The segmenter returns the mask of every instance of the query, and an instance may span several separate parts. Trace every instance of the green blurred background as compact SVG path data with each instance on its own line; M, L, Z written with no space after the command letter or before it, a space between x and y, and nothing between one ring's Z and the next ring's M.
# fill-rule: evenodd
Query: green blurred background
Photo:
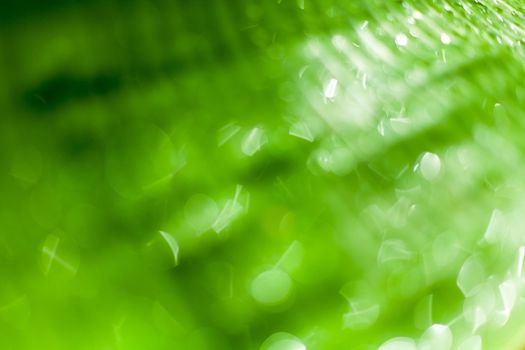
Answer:
M525 196L525 122L525 54L523 46L525 7L521 1L503 0L480 1L190 0L83 1L79 0L4 0L0 5L0 349L248 349L284 350L321 349L441 350L519 349L524 312Z

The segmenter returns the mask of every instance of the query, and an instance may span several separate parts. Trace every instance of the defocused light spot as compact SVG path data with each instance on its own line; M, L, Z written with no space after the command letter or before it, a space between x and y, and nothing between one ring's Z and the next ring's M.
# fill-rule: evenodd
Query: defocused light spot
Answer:
M403 135L409 133L412 124L410 119L401 117L397 117L395 118L391 118L389 121L390 126L394 132L400 135Z
M502 307L497 311L496 320L498 326L500 327L504 326L507 322L512 312L518 297L518 293L516 285L513 280L508 280L501 283L498 287Z
M417 304L414 311L414 318L415 326L419 329L425 329L432 324L432 317L433 299L433 295L428 295L421 299Z
M441 161L438 155L434 154L435 153L425 152L421 158L419 165L419 169L421 174L426 180L431 181L435 180L439 176L441 169Z
M384 123L382 120L378 123L377 127L377 131L380 136L384 137L385 135L385 128Z
M59 242L59 238L53 235L49 235L44 243L42 250L43 256L43 263L44 273L47 274L50 270L52 264L56 257L56 253Z
M261 345L260 350L307 350L307 348L300 339L288 333L283 332L279 332L274 334L267 338L263 344Z
M415 350L417 349L415 341L413 339L404 337L397 337L399 338L394 338L389 340L381 345L378 350Z
M464 318L472 327L473 332L486 323L494 319L494 311L496 304L496 296L494 287L490 281L482 284L476 289L475 293L469 296L464 300L463 313Z
M236 124L232 123L229 123L221 128L218 132L217 140L218 142L218 146L222 146L234 136L241 130L241 127Z
M301 263L304 256L304 250L302 244L298 241L293 241L287 249L280 258L278 262L275 264L274 269L278 268L284 271L291 272L300 266Z
M389 216L391 224L395 227L399 228L404 227L407 223L408 219L415 209L415 204L413 204L411 200L404 196L400 196L400 197L388 211Z
M412 256L412 252L409 250L404 242L400 240L387 240L381 244L378 254L378 263L383 264L391 261L404 260L409 260Z
M331 157L330 153L326 150L322 149L318 149L312 153L307 161L307 165L309 170L315 175L320 175L330 171Z
M179 246L177 242L173 236L168 233L163 231L159 231L160 235L161 235L168 245L172 253L174 264L173 266L177 266L178 264Z
M410 265L406 264L401 268L397 268L393 265L385 264L386 267L392 270L389 274L386 285L387 290L390 295L397 297L414 297L421 289L424 283L425 276L422 272L420 267L415 264Z
M338 148L331 152L330 161L330 165L329 167L333 173L339 176L344 176L350 173L354 165L354 161L352 153L346 148Z
M506 109L503 105L499 103L495 103L493 111L494 117L495 122L498 127L504 127L504 128L508 127L509 123L508 114Z
M298 77L301 79L307 70L308 70L309 66L307 65L304 66L300 69L298 73Z
M262 148L267 142L267 137L263 128L256 127L247 132L242 142L241 149L244 154L248 156L252 156Z
M311 38L307 43L306 48L308 53L311 58L318 57L320 56L321 52L321 45L319 41L315 38Z
M360 307L360 305L351 302L350 305L351 310L343 315L343 328L355 330L362 330L368 328L374 324L378 318L380 313L380 306L377 304L366 307Z
M325 98L329 99L330 100L335 98L336 94L337 86L338 86L338 82L336 79L332 78L328 83L325 88L324 93Z
M403 33L398 33L395 38L395 42L397 46L401 46L402 47L407 45L409 40L407 36Z
M484 235L484 239L489 243L493 244L504 239L505 235L506 235L507 229L505 218L503 214L499 209L495 209L492 213L489 223Z
M58 255L57 251L60 240L60 238L54 235L48 235L43 245L42 250L42 266L44 274L48 274L55 263L64 269L69 273L73 275L77 274L78 266L74 262L68 261L61 256Z
M423 17L422 13L416 10L416 12L415 10L412 14L412 18L413 17L418 20L422 19Z
M487 315L483 308L480 306L474 306L474 307L470 309L466 309L464 312L464 318L471 324L472 328L472 333L476 333L475 332L488 321Z
M368 75L366 73L362 75L361 84L362 84L362 88L366 90L367 88Z
M426 331L421 338L418 350L450 350L452 346L453 340L453 336L451 331L448 326L439 324L434 324Z
M520 278L521 278L523 274L523 270L525 259L525 246L523 246L519 248L518 254L517 273L517 277Z
M216 219L219 212L216 202L211 198L203 194L198 194L191 197L187 202L184 209L185 218L190 226L195 230L198 235L210 229L213 223Z
M441 42L445 45L449 45L451 42L451 37L446 33L442 33L440 37Z
M289 131L289 135L305 140L309 142L313 142L315 138L306 122L297 122L290 127Z
M455 261L458 257L460 252L460 247L456 237L451 234L444 233L438 236L437 236L432 245L432 254L433 262L439 267L443 267L448 265Z
M239 214L247 209L247 204L241 203L241 198L242 186L238 184L236 187L236 190L233 199L228 199L218 215L212 225L212 229L217 233L219 233L225 229L235 219L236 219ZM248 199L249 194L246 192L246 196Z
M458 348L458 350L482 350L482 338L479 336L475 335L469 337L462 341Z
M459 272L457 280L457 284L459 288L466 297L470 296L474 294L482 283L485 281L485 270L478 257L474 256L467 259L462 266Z
M348 43L346 39L341 35L337 34L339 35L334 35L332 38L332 43L337 50L342 51L346 50L348 47Z
M256 301L267 306L277 305L285 301L289 295L292 287L292 282L288 274L278 269L273 269L271 270L265 271L258 275L253 281L251 285L251 294Z

